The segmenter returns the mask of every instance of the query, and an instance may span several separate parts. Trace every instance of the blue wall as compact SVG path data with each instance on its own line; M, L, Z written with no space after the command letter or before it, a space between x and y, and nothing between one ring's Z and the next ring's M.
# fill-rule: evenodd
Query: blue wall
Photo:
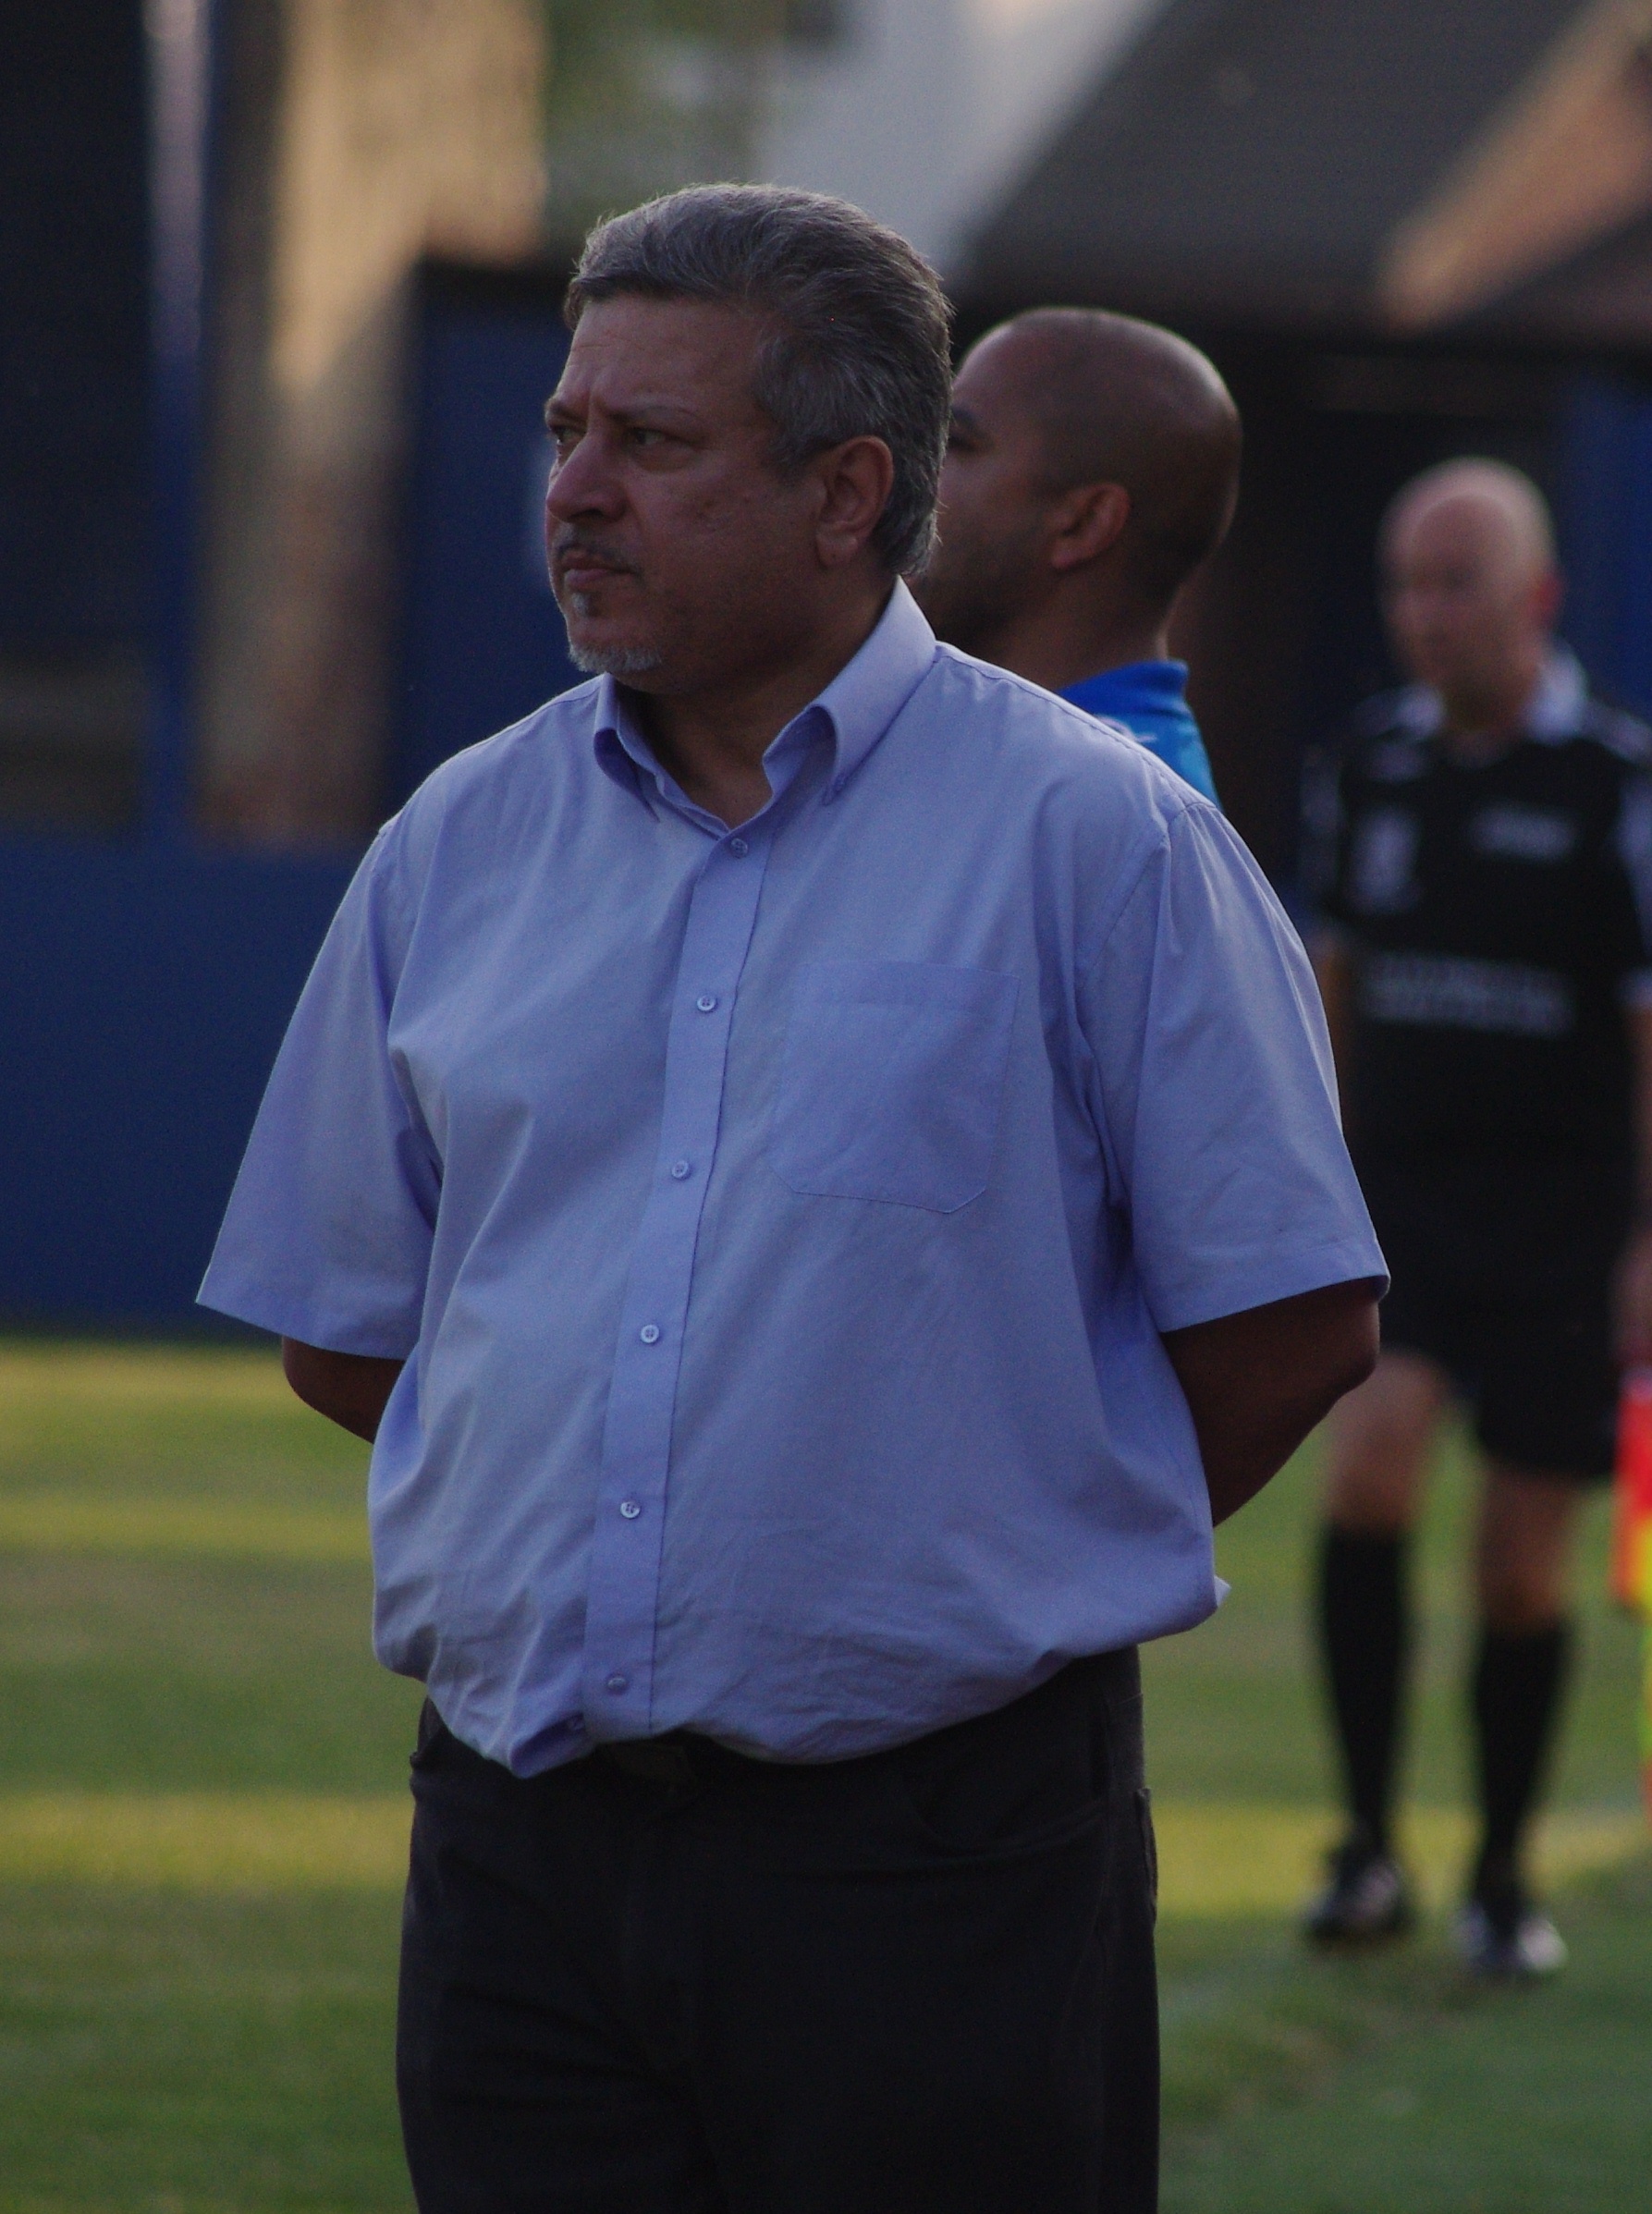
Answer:
M353 852L310 859L208 847L163 809L127 838L0 838L0 1320L149 1327L211 1327L192 1301L268 1070L308 968L355 862ZM533 536L545 465L541 412L568 340L546 287L437 276L425 288L418 324L417 414L408 491L406 582L398 733L385 791L385 813L446 754L514 720L574 679Z
M151 1326L196 1323L193 1298L251 1121L288 1015L350 870L349 860L288 861L150 845L41 839L0 843L0 1317L10 1320Z
M1565 410L1561 428L1562 485L1559 520L1569 597L1561 626L1597 684L1641 715L1652 716L1652 390L1626 379L1595 376L1578 379Z
M560 287L536 275L435 267L424 273L418 296L415 410L406 512L407 580L396 755L391 766L390 798L398 801L449 753L509 725L580 679L566 656L564 629L548 584L543 542L543 500L550 459L542 412L566 358L569 336L560 318Z

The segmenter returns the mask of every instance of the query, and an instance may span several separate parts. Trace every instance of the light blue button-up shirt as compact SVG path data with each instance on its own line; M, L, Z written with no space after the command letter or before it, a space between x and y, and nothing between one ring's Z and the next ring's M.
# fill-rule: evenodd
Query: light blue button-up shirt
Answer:
M606 1740L687 1727L755 1754L818 1761L883 1747L1009 1701L1075 1657L1193 1625L1215 1605L1208 1505L1192 1425L1158 1333L1383 1268L1338 1130L1318 998L1295 934L1223 817L1137 746L1026 683L942 648L900 585L872 639L767 752L771 803L734 832L689 801L652 758L611 679L589 683L441 767L379 836L338 912L274 1071L202 1297L211 1305L301 1341L406 1362L375 1443L369 1483L380 1658L419 1679L459 1737L526 1775Z

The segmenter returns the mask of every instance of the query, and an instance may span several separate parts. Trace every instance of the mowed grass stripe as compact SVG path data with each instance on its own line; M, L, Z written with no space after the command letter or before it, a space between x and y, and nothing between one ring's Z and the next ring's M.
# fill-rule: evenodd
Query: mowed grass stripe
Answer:
M360 1796L285 1792L148 1793L58 1791L0 1794L0 1881L64 1881L202 1890L382 1887L398 1885L405 1874L410 1812L406 1795ZM1156 1807L1162 1913L1183 1919L1288 1914L1300 1905L1329 1833L1325 1818L1312 1811L1279 1806L1183 1803ZM1546 1882L1556 1883L1627 1860L1645 1843L1645 1826L1637 1814L1559 1814L1548 1823L1540 1859ZM1471 1839L1467 1821L1445 1810L1421 1810L1411 1822L1408 1846L1431 1902L1442 1904L1452 1897Z
M235 1559L311 1563L367 1562L370 1555L364 1511L326 1508L155 1498L119 1499L83 1498L60 1492L32 1496L0 1496L0 1551Z
M263 1347L236 1348L33 1343L15 1340L0 1346L0 1413L37 1421L50 1418L58 1409L83 1414L92 1406L100 1424L118 1423L127 1413L151 1408L188 1416L206 1409L257 1417L290 1413L296 1406L275 1353Z
M0 1882L74 1882L210 1892L244 1890L382 1889L399 1885L406 1874L410 1804L405 1793L373 1797L270 1791L249 1792L117 1793L51 1792L0 1794Z
M1324 1855L1340 1832L1337 1816L1303 1807L1222 1802L1161 1802L1155 1797L1154 1816L1158 1848L1160 1912L1183 1919L1296 1915L1324 1877ZM1646 1847L1646 1821L1638 1810L1572 1810L1551 1813L1539 1826L1536 1865L1539 1883L1551 1888L1623 1863ZM1412 1809L1401 1824L1401 1850L1416 1878L1425 1905L1435 1912L1457 1902L1474 1840L1474 1822L1464 1810L1427 1807Z

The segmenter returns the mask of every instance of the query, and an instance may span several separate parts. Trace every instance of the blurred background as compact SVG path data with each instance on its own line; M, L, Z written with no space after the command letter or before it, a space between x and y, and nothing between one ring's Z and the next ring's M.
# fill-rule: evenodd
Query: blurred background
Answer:
M0 993L9 1045L0 1067L0 1315L183 1325L263 1073L325 919L366 837L442 757L521 715L569 679L538 544L543 401L563 357L560 287L592 214L696 177L760 177L842 191L904 230L946 273L963 335L1040 300L1094 301L1168 320L1214 353L1243 406L1250 450L1237 529L1188 609L1181 641L1226 804L1270 873L1290 871L1297 758L1304 738L1384 677L1370 542L1384 500L1407 473L1451 451L1494 452L1530 469L1556 500L1571 581L1568 630L1599 685L1652 707L1652 10L1634 0L8 0L0 106Z
M966 339L1000 315L1046 300L1096 303L1170 322L1214 354L1244 410L1249 452L1236 530L1188 604L1180 642L1226 804L1270 874L1288 883L1303 741L1388 675L1371 575L1376 520L1405 476L1462 450L1516 461L1552 495L1571 587L1564 629L1603 690L1652 711L1652 0L6 0L0 148L0 1321L17 1329L0 1372L0 2214L404 2207L386 2060L409 1692L368 1659L360 1450L286 1401L267 1354L178 1346L248 1124L306 966L367 837L435 764L571 681L539 544L544 401L564 358L561 287L592 215L697 177L764 177L843 192L905 231L944 271ZM1596 1609L1550 1851L1576 1962L1561 1991L1497 2000L1459 1990L1438 1948L1375 1974L1299 1963L1287 1926L1323 1833L1320 1735L1298 1629L1304 1464L1228 1541L1237 1596L1216 1626L1155 1657L1152 1693L1164 1822L1171 2205L1322 2214L1605 2214L1646 2204L1652 1951L1634 1808L1634 1635ZM1451 1454L1430 1540L1438 1568L1413 1845L1441 1899L1462 1838L1448 1690L1462 1630L1445 1568L1462 1500ZM143 1354L85 1335L163 1339Z

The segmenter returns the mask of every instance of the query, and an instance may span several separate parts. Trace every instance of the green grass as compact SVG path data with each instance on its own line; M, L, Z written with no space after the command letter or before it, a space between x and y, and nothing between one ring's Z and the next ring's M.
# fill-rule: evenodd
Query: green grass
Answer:
M1606 1500L1592 1505L1581 1559L1582 1647L1541 1858L1573 1957L1563 1978L1541 1989L1484 1992L1466 1984L1443 1934L1469 1846L1462 1682L1469 1633L1462 1600L1470 1490L1460 1446L1443 1451L1419 1560L1424 1622L1411 1756L1408 1851L1423 1874L1429 1924L1411 1946L1375 1962L1325 1962L1303 1952L1291 1925L1334 1823L1328 1812L1330 1766L1304 1620L1314 1512L1309 1453L1219 1537L1219 1565L1235 1588L1213 1623L1145 1656L1150 1771L1170 1843L1160 1944L1165 2042L1166 2214L1642 2214L1652 2166L1652 1865L1644 1850L1634 1736L1639 1645L1634 1628L1603 1605Z
M365 1449L296 1405L270 1357L241 1352L17 1349L0 1354L0 2207L7 2214L404 2214L410 2205L389 2082L399 1874L406 1853L405 1761L419 1694L378 1670L370 1652L370 1583L361 1506Z
M0 1352L0 2214L409 2214L390 2085L396 1931L406 1834L405 1757L419 1694L371 1661L361 1449L295 1405L269 1357L243 1352L33 1347ZM1380 1963L1324 1963L1301 1953L1290 1920L1328 1833L1325 1748L1302 1622L1311 1475L1297 1466L1224 1536L1222 1566L1235 1591L1216 1622L1148 1656L1150 1758L1161 1829L1168 2214L1625 2214L1646 2204L1652 2048L1652 1866L1637 1850L1634 1633L1598 1604L1601 1517L1590 1523L1585 1638L1548 1855L1574 1965L1552 1989L1486 1995L1463 1986L1438 1933L1466 1846L1459 1706L1462 1472L1450 1454L1425 1547L1427 1633L1415 1746L1413 1844L1437 1918L1413 1947Z
M1468 1987L1437 1944L1371 1963L1324 1963L1305 1972L1288 1932L1248 1926L1167 1932L1167 2214L1626 2214L1647 2204L1652 2027L1652 1879L1644 1857L1566 1891L1560 1907L1573 1957L1562 1979L1536 1990L1486 1991Z

